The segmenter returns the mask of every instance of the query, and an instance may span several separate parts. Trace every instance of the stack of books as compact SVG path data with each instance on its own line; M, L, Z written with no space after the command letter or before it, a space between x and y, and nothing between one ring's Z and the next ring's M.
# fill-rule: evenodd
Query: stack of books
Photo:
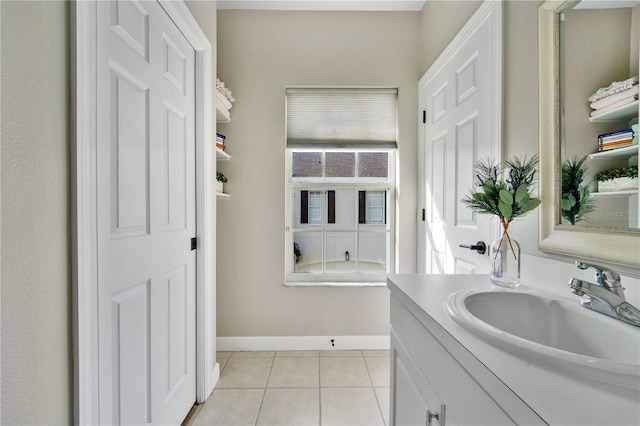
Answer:
M598 136L598 152L604 151L631 146L633 142L634 132L632 129L627 129L615 132L603 134Z
M216 147L223 150L224 151L226 151L226 136L222 134L218 133L216 133Z

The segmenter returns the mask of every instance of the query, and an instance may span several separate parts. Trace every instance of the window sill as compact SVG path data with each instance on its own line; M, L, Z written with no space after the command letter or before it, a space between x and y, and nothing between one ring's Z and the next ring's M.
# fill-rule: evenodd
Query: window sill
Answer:
M285 287L386 287L386 279L385 281L375 282L339 282L309 281L288 281L284 283Z

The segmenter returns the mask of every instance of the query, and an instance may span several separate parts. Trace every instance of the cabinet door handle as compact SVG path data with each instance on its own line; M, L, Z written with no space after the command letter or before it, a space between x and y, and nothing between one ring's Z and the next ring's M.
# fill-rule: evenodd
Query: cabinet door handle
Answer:
M439 425L441 426L445 426L445 421L446 405L442 404L439 412L433 411L427 408L426 413L426 426L431 426L433 418L439 421Z

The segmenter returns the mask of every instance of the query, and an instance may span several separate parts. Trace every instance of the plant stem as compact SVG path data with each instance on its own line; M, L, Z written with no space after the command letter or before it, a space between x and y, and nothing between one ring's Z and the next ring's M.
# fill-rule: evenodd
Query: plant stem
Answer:
M511 239L509 234L508 233L509 222L507 222L505 218L500 218L501 223L502 221L503 229L503 234L501 240L506 236L510 246L515 259L517 260L517 256Z

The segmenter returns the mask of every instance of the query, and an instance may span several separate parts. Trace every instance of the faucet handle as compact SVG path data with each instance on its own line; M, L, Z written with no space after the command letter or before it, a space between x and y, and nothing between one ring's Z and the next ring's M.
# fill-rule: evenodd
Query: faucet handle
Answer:
M585 270L592 267L595 271L595 279L597 283L602 286L611 287L609 288L621 287L620 280L620 276L617 272L598 265L591 264L584 262L580 261L576 261L575 266L581 270Z

